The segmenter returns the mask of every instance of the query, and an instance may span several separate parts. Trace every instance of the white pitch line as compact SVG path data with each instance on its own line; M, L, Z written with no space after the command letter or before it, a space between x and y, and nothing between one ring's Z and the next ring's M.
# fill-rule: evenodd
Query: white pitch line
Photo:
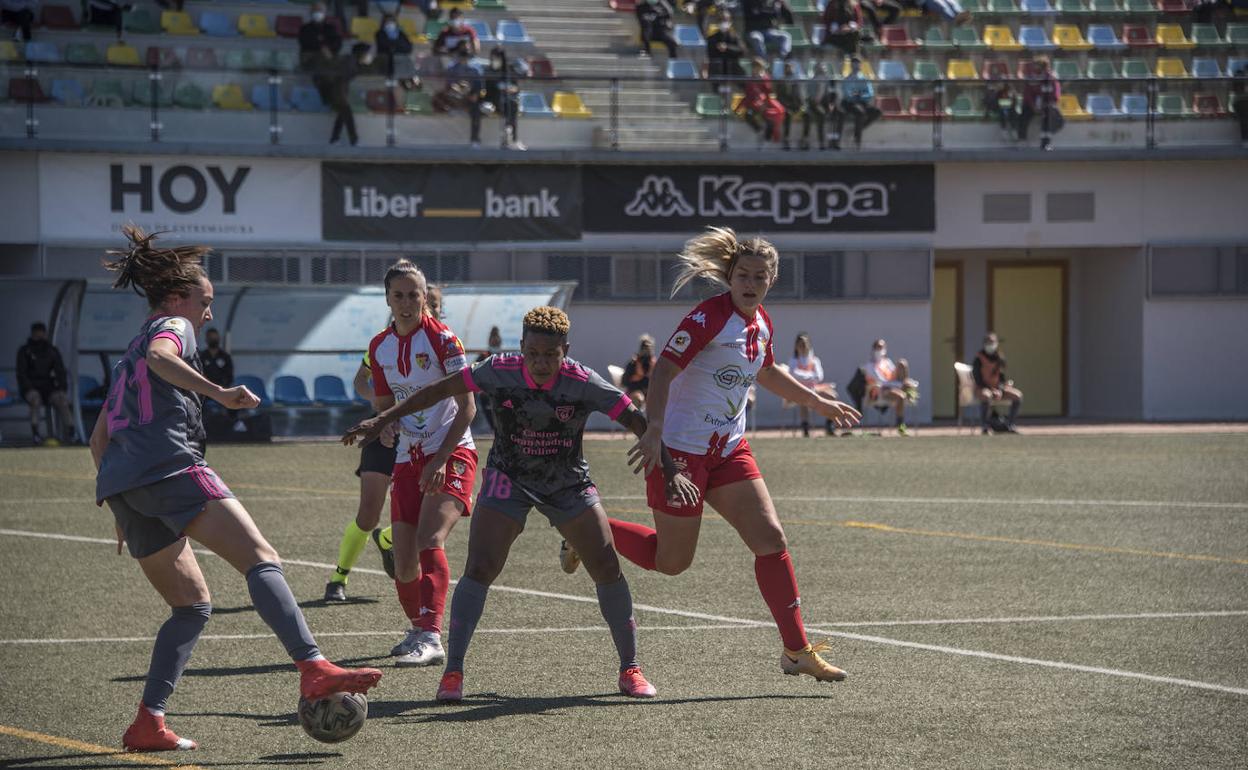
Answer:
M827 627L807 627L809 633L909 649L914 649L953 655L1104 675L1248 696L1248 689L1197 681L1080 664L1007 655L983 651L928 644L834 630ZM740 626L771 627L772 623L768 622L658 607L651 605L635 604L634 609L669 615ZM113 544L116 540L8 529L0 529L0 534L107 544ZM495 590L587 603L598 603L596 598L501 586L491 586ZM334 565L316 562L284 559L285 563L333 570ZM360 569L356 571L376 573L381 571Z
M920 497L844 496L774 496L772 500L782 502L835 502L960 505L1012 505L1106 507L1163 507L1235 510L1248 509L1248 503L1177 501L1117 500L1026 498L966 498ZM646 496L623 496L603 495L601 500L646 501Z
M1168 612L1162 613L1098 614L973 618L904 620L896 621L873 621L839 622L821 625L832 628L899 626L948 625L992 624L1020 624L1054 622L1063 622L1152 619L1208 618L1248 616L1248 610L1216 610L1210 611Z

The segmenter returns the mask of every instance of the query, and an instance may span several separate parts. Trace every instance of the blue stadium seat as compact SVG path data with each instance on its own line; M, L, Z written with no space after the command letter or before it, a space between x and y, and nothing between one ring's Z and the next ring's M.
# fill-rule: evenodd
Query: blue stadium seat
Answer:
M353 404L354 400L347 393L342 379L335 375L320 375L315 378L314 383L313 397L316 402L332 406L341 406Z
M1192 73L1194 77L1201 78L1219 78L1224 76L1216 58L1193 58L1192 63Z
M316 88L312 86L296 86L291 91L290 100L295 110L302 112L324 112L328 109L323 102Z
M699 77L699 72L697 67L693 61L688 59L673 59L668 61L666 71L666 77L670 79L695 79Z
M1049 0L1022 0L1021 7L1024 13L1031 15L1055 14L1056 10L1049 2Z
M467 20L466 24L476 32L479 42L483 45L487 43L494 43L498 40L486 22L478 20Z
M532 43L532 39L530 38L521 22L512 20L500 20L497 25L497 38L503 42L508 43Z
M274 382L274 390L273 399L274 403L283 406L309 406L314 402L308 395L305 386L301 378L288 375L277 376Z
M1248 59L1242 58L1229 58L1227 68L1228 75L1235 77L1239 72L1243 71L1248 72Z
M266 83L259 83L252 86L250 94L251 98L250 100L257 110L267 111L273 109L270 86ZM276 109L280 111L285 111L291 109L291 103L281 94L281 90L279 86L277 94L277 102Z
M519 94L519 105L520 113L525 115L536 116L554 117L555 114L548 104L544 95L539 92L529 92L521 91Z
M676 24L674 32L674 37L679 47L684 47L704 49L706 44L702 35L697 26L692 24Z
M224 13L212 11L203 11L200 16L199 25L202 32L207 35L218 37L236 37L238 33L231 18Z
M1116 117L1119 113L1114 104L1113 99L1110 95L1102 93L1090 94L1086 97L1085 108L1094 118Z
M8 406L17 403L18 399L15 389L11 388L7 380L2 373L0 376L0 407Z
M56 63L62 60L61 56L55 44L44 41L32 41L26 42L25 51L25 57L27 61L41 63Z
M904 62L897 60L886 59L888 60L881 60L877 66L877 71L878 79L883 80L907 80L911 77L907 70Z
M1118 36L1111 25L1103 24L1090 24L1087 29L1087 38L1096 50L1124 50L1127 46Z
M269 397L264 383L260 378L253 375L237 375L233 384L234 386L241 385L246 387L254 394L259 397L261 402L260 407L269 407L272 403Z
M85 408L98 408L104 405L105 399L98 397L89 397L88 394L96 390L101 386L99 382L94 376L83 374L79 374L77 378L78 384L78 388L79 406Z
M56 103L68 106L83 106L86 100L85 88L77 79L54 79L51 86L51 97Z
M1146 117L1148 113L1148 97L1144 94L1123 94L1121 104L1121 110L1122 114L1132 117Z
M1037 26L1021 25L1019 31L1019 42L1029 50L1034 51L1049 51L1056 50L1057 46L1050 40L1048 34L1043 26Z

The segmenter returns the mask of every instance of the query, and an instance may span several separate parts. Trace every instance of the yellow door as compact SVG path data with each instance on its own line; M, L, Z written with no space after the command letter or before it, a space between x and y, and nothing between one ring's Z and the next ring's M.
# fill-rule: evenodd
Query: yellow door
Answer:
M931 394L934 418L956 418L956 378L953 365L960 355L962 342L960 337L961 297L959 286L961 272L959 264L937 264L934 271L931 330L931 349L932 373Z
M990 266L989 323L999 336L1001 352L1007 358L1007 375L1024 393L1023 414L1035 416L1064 416L1066 412L1065 332L1066 314L1066 265L1062 263L1011 265L998 263Z

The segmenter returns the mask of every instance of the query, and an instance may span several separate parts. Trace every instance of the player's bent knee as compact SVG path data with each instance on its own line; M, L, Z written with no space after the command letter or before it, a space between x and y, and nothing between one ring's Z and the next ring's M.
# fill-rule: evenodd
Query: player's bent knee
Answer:
M666 575L672 576L681 574L691 566L693 559L692 555L681 555L666 558L661 554L656 557L656 571Z
M502 564L492 559L477 559L469 561L465 568L464 575L478 583L488 586L501 574Z

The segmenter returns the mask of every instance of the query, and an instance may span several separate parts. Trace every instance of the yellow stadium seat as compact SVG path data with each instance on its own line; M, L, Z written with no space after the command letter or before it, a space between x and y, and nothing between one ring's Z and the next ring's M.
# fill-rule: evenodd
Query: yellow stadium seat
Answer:
M1056 24L1053 29L1053 39L1061 50L1083 51L1091 50L1094 46L1086 40L1078 27L1074 25Z
M1196 44L1187 38L1181 26L1176 24L1157 24L1155 41L1167 49L1176 50L1186 50L1195 48Z
M592 111L586 106L578 95L572 92L555 91L552 98L551 108L559 117L568 118L592 118Z
M1168 77L1183 78L1189 77L1189 73L1186 68L1182 60L1177 58L1163 58L1157 59L1155 72L1157 77L1168 78Z
M449 13L450 10L457 8L464 12L469 12L473 10L474 4L473 0L443 0L439 3L439 7L445 10Z
M271 38L276 36L269 24L266 16L259 14L244 13L239 16L238 23L239 32L246 37L251 38Z
M731 102L731 112L735 114L739 114L742 105L744 101L744 93L734 93Z
M951 80L960 80L977 79L978 75L975 65L970 59L950 59L947 64L947 78Z
M213 103L220 109L226 110L247 111L254 109L252 104L247 101L240 86L236 84L222 84L213 87L212 96Z
M367 17L357 17L352 18L351 25L351 36L371 44L380 28L379 22L375 19Z
M876 74L869 60L863 58L860 62L860 70L867 79L876 80ZM849 75L850 71L850 60L846 57L843 61L842 72L842 78Z
M1024 47L1015 38L1010 28L1003 25L986 25L983 30L983 40L992 50L1003 51L1021 51Z
M175 35L199 35L200 32L188 12L166 10L161 12L161 28L165 33Z
M409 16L403 16L398 19L398 23L401 30L408 39L414 43L421 42L427 42L427 38L424 34L423 27L418 27L416 20Z
M1073 94L1063 94L1059 100L1058 108L1063 118L1069 121L1080 121L1091 120L1092 116L1082 107L1077 96Z
M123 43L115 43L108 47L106 53L106 62L111 65L118 66L141 66L141 62L138 50L133 46Z
M18 61L20 57L14 41L10 40L0 40L0 61Z

